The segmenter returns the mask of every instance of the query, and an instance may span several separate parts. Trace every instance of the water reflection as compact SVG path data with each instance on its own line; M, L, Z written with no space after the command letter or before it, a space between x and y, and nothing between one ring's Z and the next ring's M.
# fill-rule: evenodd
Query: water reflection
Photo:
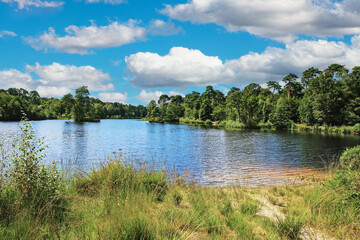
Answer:
M138 161L161 164L171 168L176 167L182 171L188 169L194 179L204 185L231 185L236 184L251 185L285 183L300 178L301 174L306 176L321 175L319 171L323 164L323 159L327 159L349 147L360 144L360 136L342 136L265 131L240 131L171 124L160 124L144 122L136 120L103 120L99 123L91 123L77 124L63 120L55 120L51 121L40 121L32 123L37 135L46 137L45 141L48 146L46 161L76 162L76 166L82 168L87 171L114 151L129 155L128 159ZM17 123L0 122L0 135L9 143L15 138L18 132ZM7 148L12 146L8 143Z

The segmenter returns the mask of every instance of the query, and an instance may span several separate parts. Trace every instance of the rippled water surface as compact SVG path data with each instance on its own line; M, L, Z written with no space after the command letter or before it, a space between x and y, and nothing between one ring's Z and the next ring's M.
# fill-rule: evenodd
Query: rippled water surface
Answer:
M196 126L150 123L137 120L103 120L99 123L91 123L77 124L63 120L32 121L33 128L38 136L45 136L45 142L48 146L46 161L73 162L79 167L88 170L100 161L104 161L109 154L121 152L127 154L128 158L136 161L157 162L170 168L175 167L181 170L188 170L193 179L205 185L219 186L236 184L245 185L263 185L287 183L303 176L318 175L324 161L341 152L346 148L360 144L360 136L343 136L282 132L273 132L228 130ZM0 122L0 135L3 139L6 149L19 133L17 122Z

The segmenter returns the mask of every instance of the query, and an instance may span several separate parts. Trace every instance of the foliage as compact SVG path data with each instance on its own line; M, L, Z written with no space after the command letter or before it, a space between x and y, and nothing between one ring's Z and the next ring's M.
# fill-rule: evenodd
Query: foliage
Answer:
M261 88L259 84L251 83L242 90L233 86L226 96L209 85L203 93L195 92L189 93L185 97L179 96L170 97L162 95L157 104L154 100L150 102L147 108L147 120L162 122L170 121L188 123L197 123L209 120L215 122L219 122L218 126L225 126L227 121L236 121L240 124L252 128L263 126L271 126L275 128L287 128L300 123L307 125L323 125L327 127L321 128L327 132L350 133L356 133L356 129L348 131L349 129L328 127L338 125L354 125L360 122L360 67L354 67L351 73L343 65L333 64L323 71L313 67L304 71L301 79L292 72L283 78L285 85L283 90L279 83L275 81L268 81L267 89ZM178 99L179 104L173 105L173 97Z
M45 165L43 162L45 156L44 151L46 147L41 139L36 138L35 134L31 126L28 122L22 122L19 126L21 133L20 137L13 144L13 152L2 153L1 159L2 169L0 185L0 224L9 224L11 220L15 219L25 211L32 217L41 219L50 218L56 221L61 220L65 212L66 200L60 193L63 186L62 178L54 163L51 165Z
M64 95L61 99L53 98L43 98L35 91L28 91L24 89L9 88L8 90L0 89L0 121L21 121L24 112L29 120L38 120L63 118L87 121L91 120L109 118L120 118L118 119L129 118L131 119L136 118L140 119L146 116L146 108L143 106L126 105L121 103L107 103L103 102L98 99L90 97L88 93L87 87L83 86L76 90L78 93L76 98L71 93Z

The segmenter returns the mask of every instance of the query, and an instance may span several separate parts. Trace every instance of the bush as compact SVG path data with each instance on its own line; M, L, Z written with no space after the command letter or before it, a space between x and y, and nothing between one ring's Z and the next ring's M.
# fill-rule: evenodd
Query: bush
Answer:
M355 134L360 134L360 123L358 123L354 125L353 128L353 132L357 133Z
M342 168L352 170L359 170L360 168L360 146L358 146L346 150L342 155L340 158L340 163L342 167Z
M63 186L60 172L56 168L55 163L51 165L45 165L43 162L45 155L43 152L46 147L42 139L36 138L31 125L27 122L22 122L18 125L21 131L21 137L16 140L13 144L13 152L6 154L3 153L0 160L3 166L6 166L2 173L0 185L1 189L0 197L1 199L0 211L3 218L3 213L7 213L6 219L8 222L12 215L15 215L17 210L26 209L36 216L45 215L58 217L62 216L66 202L64 198L61 197L60 192Z
M206 125L212 125L212 121L209 119L208 118L205 122Z

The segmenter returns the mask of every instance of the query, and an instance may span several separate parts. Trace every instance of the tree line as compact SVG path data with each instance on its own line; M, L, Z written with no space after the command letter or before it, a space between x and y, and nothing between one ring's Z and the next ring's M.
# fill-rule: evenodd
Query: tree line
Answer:
M116 103L103 102L97 98L91 97L88 89L85 85L81 87L77 88L74 95L70 93L65 95L61 99L55 98L49 98L41 97L37 91L30 91L20 88L10 88L7 90L0 89L0 121L20 121L24 115L30 120L58 119L61 118L68 119L72 118L75 122L90 121L97 121L100 119L112 118L123 119L138 119L143 118L146 114L146 108L141 105L137 106L124 104L115 102Z
M279 82L269 81L266 88L262 88L259 84L251 83L242 90L234 86L226 95L220 91L215 89L211 86L207 86L205 91L201 93L194 91L183 97L179 95L171 96L164 94L156 101L151 101L147 107L146 120L161 122L176 122L180 121L187 122L214 122L235 121L247 127L269 126L283 129L293 123L302 123L308 125L353 125L360 122L360 66L354 67L351 72L343 65L333 64L323 71L312 67L303 72L301 78L292 72L283 78L283 87Z

